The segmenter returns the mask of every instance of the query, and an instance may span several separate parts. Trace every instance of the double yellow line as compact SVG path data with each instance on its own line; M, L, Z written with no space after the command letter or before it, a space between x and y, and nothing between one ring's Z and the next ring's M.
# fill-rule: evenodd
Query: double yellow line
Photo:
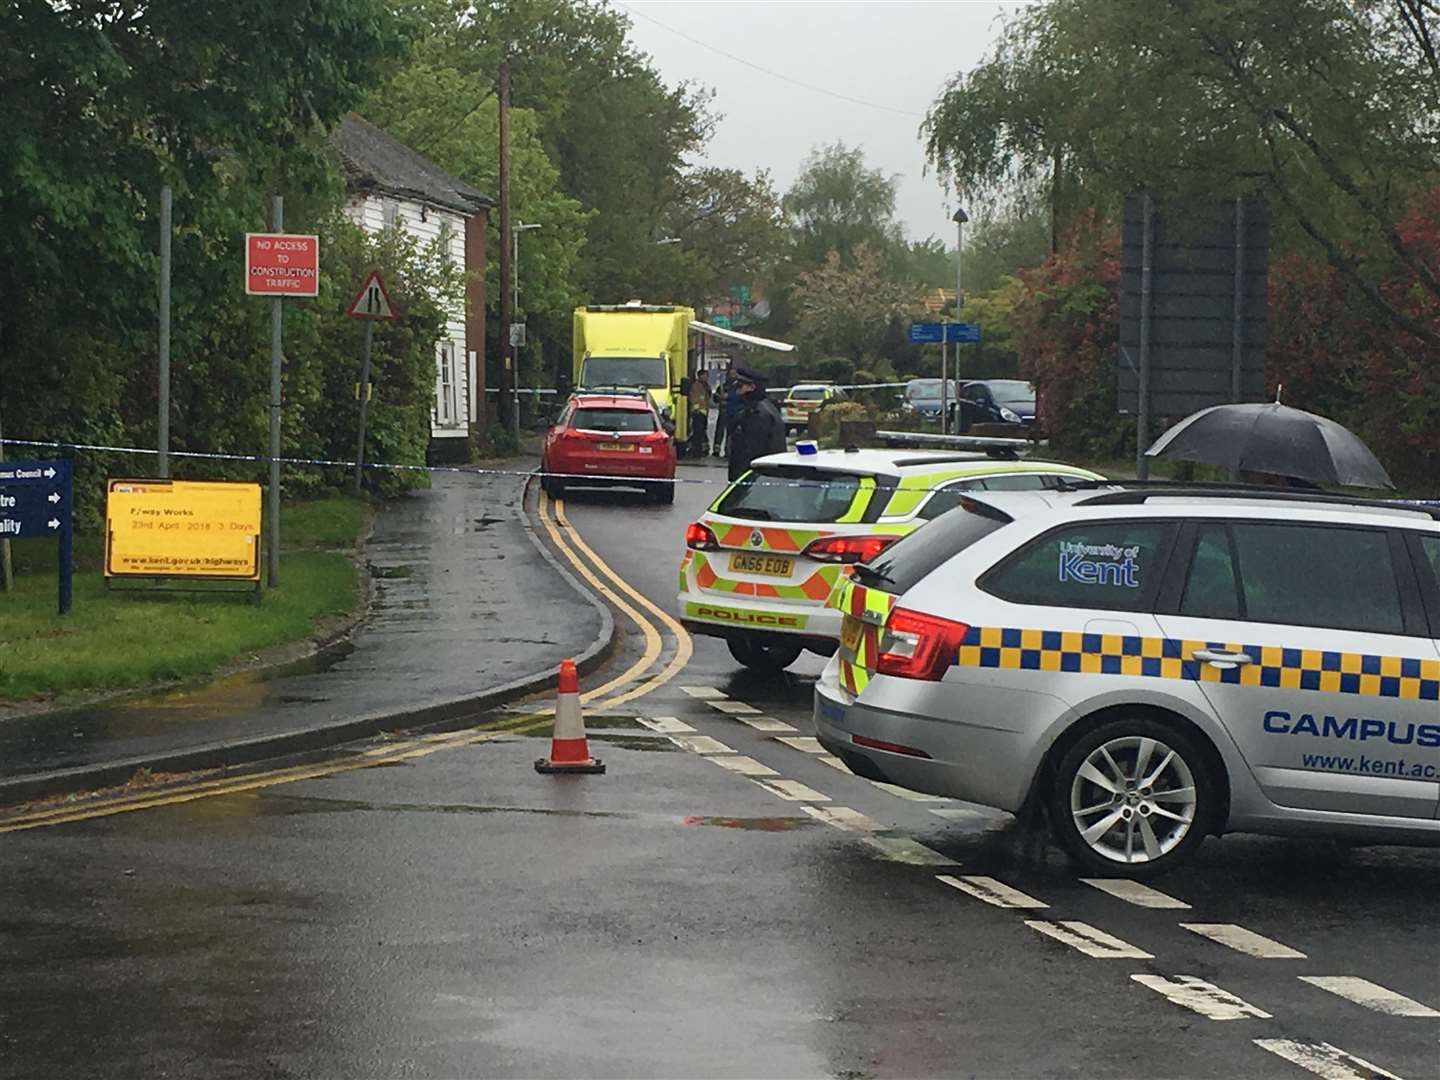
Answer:
M319 778L421 758L434 753L532 731L552 723L549 712L521 716L495 724L449 732L409 737L329 761L154 788L86 804L43 807L0 817L0 834L191 802L195 800L260 790L271 786ZM548 496L540 494L539 517L558 550L591 586L638 626L646 642L642 656L621 674L581 695L583 701L601 710L624 705L668 683L684 668L693 654L692 638L676 620L637 591L592 550L565 517L563 501L556 500L552 520ZM658 671L645 677L660 660L665 649L661 626L675 640L674 656Z
M563 499L552 500L542 491L539 496L538 512L541 523L555 546L583 579L638 627L644 639L643 655L623 672L602 685L581 693L581 701L602 710L617 707L650 693L669 682L682 671L693 655L693 643L688 633L673 616L656 605L627 582L590 548L567 518ZM647 678L643 677L659 662L664 649L660 626L670 633L675 643L675 651L667 665ZM638 685L630 686L638 679L644 679ZM553 504L554 518L549 511ZM648 618L636 606L653 618Z
M254 791L272 786L318 778L420 758L444 750L490 741L509 735L525 733L552 723L551 716L530 714L495 725L413 737L373 747L354 756L314 764L282 768L158 788L88 804L39 808L0 818L0 834L184 803L211 797Z

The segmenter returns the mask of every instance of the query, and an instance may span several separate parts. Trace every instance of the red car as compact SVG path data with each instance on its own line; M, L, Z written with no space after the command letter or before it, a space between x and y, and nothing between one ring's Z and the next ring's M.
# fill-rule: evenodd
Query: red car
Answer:
M673 503L676 454L674 443L647 396L585 393L572 396L555 425L547 432L542 455L542 488L553 497L561 496L568 485L637 487L643 490L657 503Z

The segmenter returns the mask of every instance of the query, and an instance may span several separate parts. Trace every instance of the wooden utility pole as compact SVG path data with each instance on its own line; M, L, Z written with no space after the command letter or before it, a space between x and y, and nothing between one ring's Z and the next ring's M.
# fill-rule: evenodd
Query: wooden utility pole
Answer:
M516 379L510 338L511 310L511 278L512 272L510 246L511 232L509 186L508 112L509 104L509 52L502 58L498 69L499 127L498 193L499 207L499 271L500 353L502 360L500 392L498 396L499 419L503 425L510 426L514 411L512 401Z

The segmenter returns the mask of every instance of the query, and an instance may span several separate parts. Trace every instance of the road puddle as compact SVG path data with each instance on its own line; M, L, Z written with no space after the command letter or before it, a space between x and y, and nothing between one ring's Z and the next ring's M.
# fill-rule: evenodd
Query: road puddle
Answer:
M790 817L757 817L749 818L706 816L687 816L681 819L683 824L689 826L709 826L752 831L779 832L790 831L809 827L815 823L810 818Z

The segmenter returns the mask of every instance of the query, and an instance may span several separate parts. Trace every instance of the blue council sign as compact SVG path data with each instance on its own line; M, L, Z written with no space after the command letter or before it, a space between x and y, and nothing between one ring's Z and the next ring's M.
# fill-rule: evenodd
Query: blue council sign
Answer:
M58 538L58 612L62 615L70 611L72 595L72 523L73 493L71 463L67 460L49 461L0 461L0 539L30 539L40 537Z
M912 323L909 328L909 340L912 344L977 342L981 341L981 329L979 324L963 323Z

